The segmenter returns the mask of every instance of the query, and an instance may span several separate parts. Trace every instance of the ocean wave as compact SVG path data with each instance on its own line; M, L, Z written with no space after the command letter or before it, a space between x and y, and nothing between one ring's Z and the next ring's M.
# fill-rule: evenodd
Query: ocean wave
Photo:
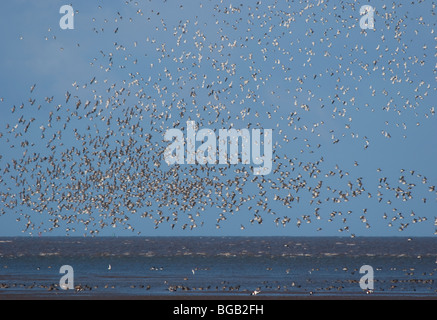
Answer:
M325 253L322 255L330 257L331 256L337 256L340 254L338 253Z
M42 253L37 254L42 257L47 256L57 256L61 254L58 252L40 252Z
M229 252L225 252L223 253L219 253L216 255L220 256L231 257L236 257L236 254L234 254Z
M140 253L139 256L148 257L153 257L157 255L153 252L143 252L145 253Z

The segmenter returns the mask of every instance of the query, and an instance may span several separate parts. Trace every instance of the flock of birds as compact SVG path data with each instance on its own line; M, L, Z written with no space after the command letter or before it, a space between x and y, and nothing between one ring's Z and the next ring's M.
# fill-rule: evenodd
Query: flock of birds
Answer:
M349 270L346 267L341 269L335 268L335 272L349 273L353 277L334 281L326 279L319 281L312 279L306 279L305 282L296 281L292 281L286 284L279 281L262 281L262 284L254 290L249 290L246 286L228 281L224 280L219 284L192 285L189 278L185 278L178 284L173 284L166 280L162 283L168 292L198 292L203 291L213 293L244 293L256 296L261 293L265 294L290 293L304 293L311 296L330 292L340 294L344 292L351 294L350 290L352 286L358 287L359 280L352 278L358 273L358 269ZM410 290L413 288L419 288L424 289L429 293L437 292L433 285L434 281L431 277L434 275L435 271L416 274L414 266L410 268L404 268L401 270L405 278L394 278L374 281L378 284L378 292L394 292ZM50 292L55 291L68 290L68 288L56 283L43 283L9 282L7 283L0 283L0 289L23 289L42 290ZM87 292L100 293L109 290L119 289L120 284L107 283L95 284L76 284L72 290L74 292ZM131 289L148 291L151 290L163 290L160 286L144 283L142 284L124 284L124 290L127 286ZM390 268L389 272L398 272L397 268ZM319 272L320 268L312 268L312 272ZM368 288L365 292L370 295L373 291ZM305 288L309 285L314 285L313 289ZM417 276L428 276L428 277L418 279Z
M429 62L435 57L435 47L422 41L428 37L435 39L435 3L418 1L413 5L422 8L423 17L416 15L395 2L376 7L376 30L359 30L359 9L353 3L290 1L231 4L223 2L161 3L156 8L133 1L126 1L122 9L99 4L87 33L96 43L85 48L78 43L75 50L96 50L86 81L78 80L62 93L43 94L44 83L31 85L26 102L15 103L18 98L1 97L0 106L12 110L1 122L8 121L0 130L1 157L0 162L0 214L17 214L16 220L23 223L23 232L41 233L63 228L66 234L73 234L82 225L85 234L96 235L103 229L121 227L141 235L140 218L150 219L156 228L167 222L171 228L194 229L213 219L218 229L232 214L248 217L240 229L269 220L277 225L339 222L339 232L352 232L349 221L358 219L369 229L376 214L387 220L387 224L402 231L412 224L432 220L426 207L435 206L436 184L419 169L400 169L399 176L387 175L379 168L372 172L359 170L365 160L333 161L343 144L357 146L365 155L372 147L372 129L383 135L377 139L406 138L407 126L414 131L425 121L435 121L435 85L436 67ZM186 121L194 120L200 128L246 128L253 129L274 128L273 171L267 176L253 176L250 165L166 165L163 154L167 144L162 141L166 130L173 128L184 130ZM419 199L427 212L417 214L404 203ZM44 41L56 43L63 36L50 27ZM146 24L147 32L136 31ZM70 49L62 44L62 54ZM76 10L76 17L87 15ZM368 121L364 130L360 121ZM373 177L379 175L376 185Z

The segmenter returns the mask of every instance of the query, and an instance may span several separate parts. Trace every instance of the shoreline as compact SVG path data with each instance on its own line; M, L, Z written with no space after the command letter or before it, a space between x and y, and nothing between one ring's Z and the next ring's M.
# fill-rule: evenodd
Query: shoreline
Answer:
M0 300L122 300L155 301L166 301L170 302L175 301L271 301L298 300L353 300L437 300L437 295L421 295L401 294L397 295L381 294L326 294L300 295L302 294L276 295L260 295L256 296L244 295L219 295L215 294L193 295L180 295L176 296L166 295L141 295L119 294L99 294L83 295L43 294L35 294L19 293L15 294L11 293L3 294L0 293Z
M100 296L86 297L37 297L25 295L21 295L18 297L5 296L7 297L0 296L2 301L54 301L58 300L73 301L79 301L83 300L88 301L97 301L101 300L114 301L123 301L127 300L134 301L183 301L307 301L357 301L361 300L372 301L370 300L379 301L403 301L414 300L423 301L428 300L432 301L437 300L437 297L414 297L410 296L396 297L387 296L373 297L330 296L318 297L277 297L273 298L268 297L260 298L252 298L248 299L244 298L239 299L234 297L200 297L192 298L188 297L170 298L165 296L143 297L115 296L117 297Z

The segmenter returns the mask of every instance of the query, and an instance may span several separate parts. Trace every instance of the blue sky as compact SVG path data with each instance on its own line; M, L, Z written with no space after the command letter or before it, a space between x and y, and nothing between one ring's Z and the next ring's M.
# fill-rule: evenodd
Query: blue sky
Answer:
M75 12L75 30L62 30L59 25L61 1L14 1L0 4L0 29L3 46L0 50L0 103L1 193L19 196L22 186L17 188L13 173L3 173L8 164L25 159L35 152L59 161L63 151L84 147L74 134L74 130L88 139L112 132L107 145L96 149L116 150L118 142L131 136L152 155L167 145L161 134L178 120L183 128L188 120L198 120L201 127L216 130L229 127L274 129L274 166L281 165L277 172L266 176L260 191L257 182L247 181L239 197L254 197L238 211L224 212L227 220L216 224L225 203L220 202L202 212L193 230L181 228L201 207L179 213L179 221L172 230L171 223L162 223L156 230L153 220L129 212L129 223L136 231L125 230L126 224L100 229L96 226L85 229L81 221L85 202L74 212L75 222L68 224L61 219L60 226L49 232L53 217L46 212L36 212L34 206L19 205L11 209L1 204L5 212L0 218L0 236L23 235L82 235L97 227L101 235L198 235L230 235L351 236L432 236L436 230L434 223L437 208L436 193L428 190L437 183L436 119L433 113L436 99L435 20L435 5L430 2L412 4L402 1L394 5L389 1L323 2L285 2L235 3L231 1L196 1L134 2L72 1ZM145 110L141 119L137 113L131 121L152 135L152 146L145 144L143 138L115 120L123 118L127 109L135 107ZM364 4L375 6L375 30L361 31L359 9ZM66 162L66 172L46 184L58 185L62 193L69 182L72 162L84 163L86 159L78 157ZM101 101L100 108L104 107L109 98L110 104L97 115L85 117L84 102ZM251 173L250 168L235 165L218 178L225 182L243 176L236 168ZM364 188L360 195L338 203L334 202L340 191L344 194L357 186L359 180ZM281 177L286 177L288 186L305 181L301 190L277 188ZM155 217L158 210L163 210L162 199L152 197L151 215ZM293 202L290 209L277 199L290 194L301 199ZM111 173L108 162L99 163L89 154L93 167ZM35 189L36 178L29 172L23 174L28 188ZM396 198L396 188L411 192L412 199ZM131 154L126 156L126 164L132 168L138 158ZM320 196L311 203L313 190L321 181ZM250 223L257 208L264 223ZM96 186L87 191L88 196L97 196L103 191ZM27 120L34 118L26 134L20 118ZM91 225L100 219L98 208L93 208ZM269 204L270 213L257 207L259 201ZM273 220L291 218L284 227ZM162 156L161 172L169 171ZM320 171L317 176L309 175L313 168ZM22 232L28 220L33 226ZM186 112L180 114L179 106L185 106ZM403 231L398 230L402 224L409 226ZM188 172L191 168L183 167L180 172ZM28 171L36 167L33 163L28 165ZM65 94L72 93L68 104ZM159 114L172 117L165 121ZM147 156L141 163L151 163ZM58 218L68 215L63 210ZM318 208L319 220L313 212ZM48 144L54 133L57 138ZM83 104L75 110L78 100ZM31 146L21 146L25 140ZM41 139L43 125L45 138Z

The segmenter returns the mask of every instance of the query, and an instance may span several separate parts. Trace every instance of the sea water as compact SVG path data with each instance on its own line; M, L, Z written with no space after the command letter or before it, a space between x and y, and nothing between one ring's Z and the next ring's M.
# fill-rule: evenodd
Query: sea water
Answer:
M336 296L363 295L370 292L362 289L359 283L362 276L359 271L362 265L370 265L374 270L374 295L397 296L437 296L436 274L437 268L437 238L386 238L256 237L105 237L88 238L58 237L17 237L13 238L0 238L0 298L23 295L37 297L102 297L135 296L139 297L196 295L227 296L250 296L256 289L260 296ZM62 290L60 286L60 268L65 265L71 266L74 272L74 290Z

